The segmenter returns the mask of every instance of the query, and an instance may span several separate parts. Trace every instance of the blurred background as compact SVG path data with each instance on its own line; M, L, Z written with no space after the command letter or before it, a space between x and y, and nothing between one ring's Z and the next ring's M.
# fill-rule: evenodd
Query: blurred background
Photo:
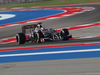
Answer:
M0 8L10 8L23 7L29 7L40 6L53 5L57 5L68 4L81 3L95 2L100 2L100 0L0 0Z
M21 3L34 2L39 1L43 1L41 0L0 0L0 5L10 4Z

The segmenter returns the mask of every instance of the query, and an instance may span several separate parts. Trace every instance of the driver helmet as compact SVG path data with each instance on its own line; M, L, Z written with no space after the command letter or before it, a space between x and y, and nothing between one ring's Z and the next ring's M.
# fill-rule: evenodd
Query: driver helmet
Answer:
M42 24L41 26L42 23L38 23L37 26L37 28L42 28Z

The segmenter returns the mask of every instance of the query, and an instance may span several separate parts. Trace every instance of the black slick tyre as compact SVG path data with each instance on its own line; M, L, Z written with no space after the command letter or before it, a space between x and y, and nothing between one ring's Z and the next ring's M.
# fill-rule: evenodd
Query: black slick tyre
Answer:
M16 36L16 42L19 44L24 44L26 39L25 36L25 34L21 33L17 33Z
M60 38L60 39L65 40L69 40L69 37L66 37L69 35L69 31L66 29L62 29L60 33L59 32Z

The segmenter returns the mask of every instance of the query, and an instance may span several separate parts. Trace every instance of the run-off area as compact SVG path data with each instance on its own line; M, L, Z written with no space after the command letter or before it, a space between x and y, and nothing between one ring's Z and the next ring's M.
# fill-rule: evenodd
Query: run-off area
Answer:
M18 50L10 51L1 51L0 54L0 63L12 62L16 62L29 61L35 61L50 60L64 59L68 59L83 58L87 58L100 57L100 45L89 45L85 46L78 46L64 47L59 47L49 48L35 49Z

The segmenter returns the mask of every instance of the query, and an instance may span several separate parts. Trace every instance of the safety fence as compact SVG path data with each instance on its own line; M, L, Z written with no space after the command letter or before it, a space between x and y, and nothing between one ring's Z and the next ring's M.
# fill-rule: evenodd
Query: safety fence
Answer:
M0 0L0 5L10 4L21 3L34 2L39 1L43 1L41 0Z

